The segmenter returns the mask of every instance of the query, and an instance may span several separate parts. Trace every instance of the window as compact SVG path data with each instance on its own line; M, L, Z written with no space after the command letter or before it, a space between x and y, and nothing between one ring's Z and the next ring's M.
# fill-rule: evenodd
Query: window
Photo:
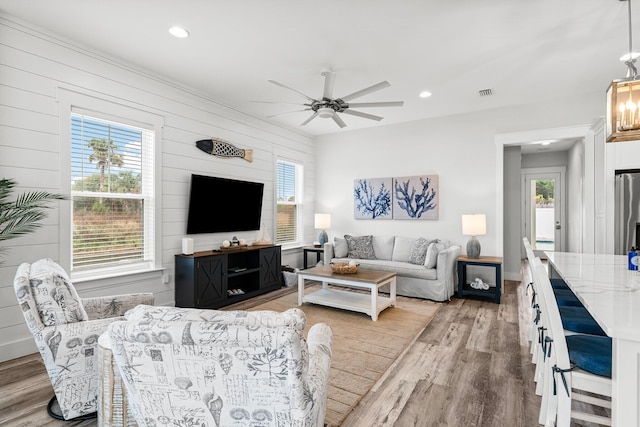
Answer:
M102 268L117 269L138 269L153 266L155 255L155 213L154 190L154 144L155 134L152 128L145 128L72 112L70 133L71 141L71 195L72 201L71 218L72 228L71 271L76 272L97 271Z
M302 244L302 217L303 207L302 203L303 199L303 169L302 165L287 161L277 160L277 172L276 195L277 202L276 225L276 243L287 246L292 246L298 244Z

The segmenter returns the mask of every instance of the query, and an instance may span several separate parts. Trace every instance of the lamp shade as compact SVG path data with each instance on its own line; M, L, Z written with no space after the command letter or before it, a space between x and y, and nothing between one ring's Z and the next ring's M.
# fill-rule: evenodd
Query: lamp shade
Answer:
M316 229L321 229L321 231L318 238L318 242L322 245L328 241L328 236L325 230L331 227L331 218L330 214L326 213L316 213L314 220L314 225Z
M486 214L466 214L462 216L462 231L463 235L475 236L482 235L486 234Z
M331 215L327 213L316 213L315 216L314 223L314 227L317 229L327 229L331 227Z

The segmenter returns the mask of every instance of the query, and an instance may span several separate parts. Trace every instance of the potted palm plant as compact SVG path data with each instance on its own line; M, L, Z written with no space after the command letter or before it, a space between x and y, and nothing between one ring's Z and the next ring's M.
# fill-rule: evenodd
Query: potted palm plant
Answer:
M13 199L13 193L16 182L11 179L0 179L0 242L33 232L42 225L39 222L47 216L46 208L49 208L48 203L54 200L64 200L68 198L61 194L51 193L43 191L34 191L21 194ZM7 248L0 248L0 255L6 252Z

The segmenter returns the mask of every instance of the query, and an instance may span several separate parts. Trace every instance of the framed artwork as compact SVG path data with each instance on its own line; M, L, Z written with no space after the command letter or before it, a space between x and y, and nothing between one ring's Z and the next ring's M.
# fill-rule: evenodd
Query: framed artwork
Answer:
M354 180L354 190L353 194L354 202L354 219L374 219L378 220L387 219L392 219L392 178L373 178L371 179L358 179Z
M436 220L439 218L439 184L438 175L421 175L423 176L393 177L393 206L392 213L393 219Z

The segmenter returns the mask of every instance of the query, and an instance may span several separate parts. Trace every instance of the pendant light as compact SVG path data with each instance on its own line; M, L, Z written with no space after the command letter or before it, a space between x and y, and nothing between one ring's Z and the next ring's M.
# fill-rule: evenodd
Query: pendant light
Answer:
M607 119L606 128L607 142L617 142L635 140L640 140L640 83L632 49L631 0L625 0L628 2L629 50L628 57L625 62L627 69L627 73L624 79L613 80L607 91Z

